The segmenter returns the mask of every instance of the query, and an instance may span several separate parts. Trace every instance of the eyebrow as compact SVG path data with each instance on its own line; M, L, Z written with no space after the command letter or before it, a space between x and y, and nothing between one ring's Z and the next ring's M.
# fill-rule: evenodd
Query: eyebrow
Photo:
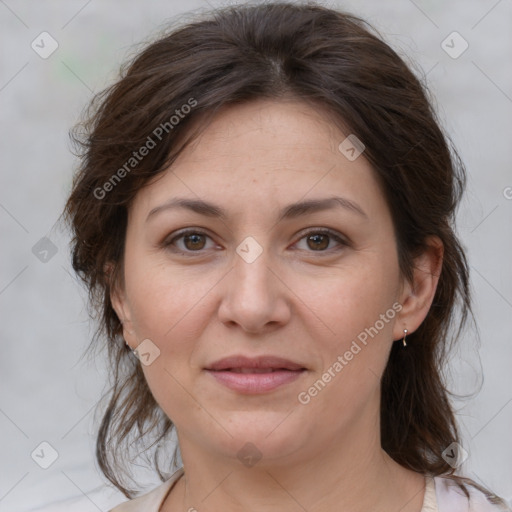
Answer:
M368 220L368 216L358 204L346 198L338 196L333 196L321 199L315 199L307 200L291 204L283 208L279 213L278 221L286 220L329 209L340 207L357 214ZM219 206L203 200L184 198L177 197L170 200L165 203L154 208L150 211L146 219L146 222L155 215L163 211L175 209L186 209L205 216L217 218L224 220L228 219L228 214L226 210Z

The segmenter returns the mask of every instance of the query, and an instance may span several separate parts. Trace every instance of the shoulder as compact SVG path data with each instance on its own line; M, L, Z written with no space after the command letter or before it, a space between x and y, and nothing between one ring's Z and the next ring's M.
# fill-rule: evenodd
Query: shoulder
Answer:
M145 512L158 512L167 495L168 495L173 486L183 473L183 468L180 468L166 481L151 491L136 498L120 504L109 511L110 512L140 512L142 509Z
M434 478L435 485L436 499L438 507L438 512L512 512L512 508L503 500L480 486L468 478L460 477L439 476Z

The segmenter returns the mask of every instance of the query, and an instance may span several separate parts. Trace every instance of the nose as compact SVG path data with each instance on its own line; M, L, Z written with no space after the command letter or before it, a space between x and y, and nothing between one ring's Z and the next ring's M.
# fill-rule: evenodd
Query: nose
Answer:
M289 320L291 315L291 292L280 273L278 265L272 265L267 251L263 250L252 262L250 258L245 258L242 252L235 254L233 267L224 280L224 286L222 298L218 313L220 321L231 326L237 325L248 333L260 333L275 329L286 324Z

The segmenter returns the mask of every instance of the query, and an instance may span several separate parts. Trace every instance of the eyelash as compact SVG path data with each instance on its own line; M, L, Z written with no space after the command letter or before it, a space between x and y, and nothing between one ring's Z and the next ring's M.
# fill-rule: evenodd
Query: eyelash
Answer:
M338 250L349 245L347 241L345 240L336 232L327 228L323 228L321 229L312 229L306 232L299 238L297 242L313 234L327 235L339 243L341 247L317 251L307 251L305 252L317 253L320 255L326 255ZM162 245L166 248L168 248L174 244L174 242L187 236L193 234L202 235L211 239L211 237L205 232L199 229L186 229L186 230L179 232L171 239L167 241L164 241ZM183 251L175 248L170 250L173 252L184 255L195 255L193 254L201 255L203 249L196 251L189 251L191 250Z

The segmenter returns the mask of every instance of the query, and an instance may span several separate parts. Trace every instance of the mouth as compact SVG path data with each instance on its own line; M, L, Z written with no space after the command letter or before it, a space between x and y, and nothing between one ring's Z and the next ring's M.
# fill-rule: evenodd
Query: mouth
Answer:
M293 371L307 369L302 365L290 360L275 356L262 356L253 358L241 355L236 355L221 359L209 365L206 369L212 371L232 371L246 373L267 373L273 371L286 370Z
M233 390L243 394L258 394L268 392L294 381L306 372L307 368L298 363L274 356L264 356L256 358L250 358L243 356L232 356L215 362L205 369L219 383Z
M291 370L284 368L254 368L241 367L237 368L228 368L224 370L210 370L213 371L228 371L236 373L253 374L257 374L272 373L278 371L300 371L298 370Z

